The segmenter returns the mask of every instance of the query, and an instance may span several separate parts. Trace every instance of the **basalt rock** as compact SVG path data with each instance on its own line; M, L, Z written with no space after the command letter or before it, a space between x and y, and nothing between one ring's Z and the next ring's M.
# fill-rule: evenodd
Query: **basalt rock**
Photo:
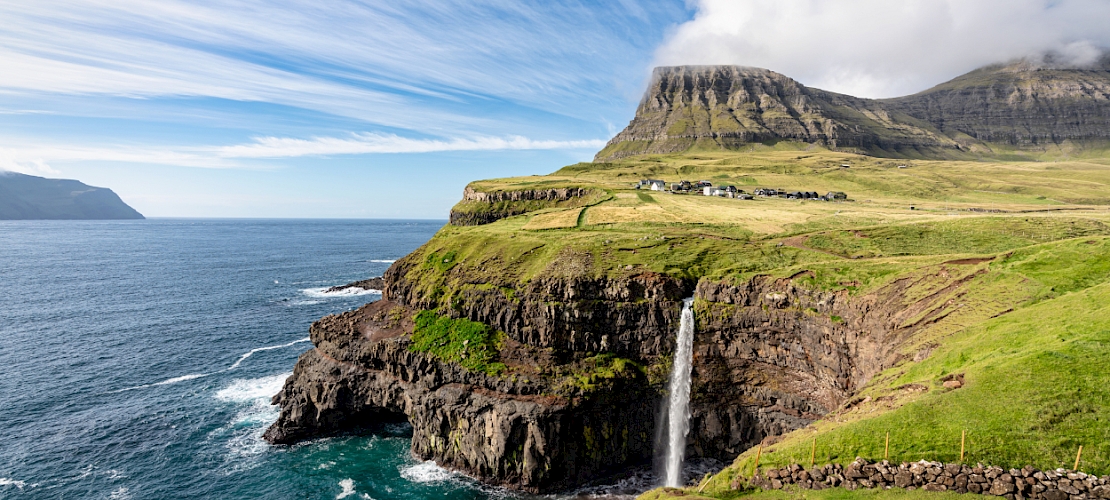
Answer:
M375 290L380 291L384 289L384 281L382 277L377 277L368 279L356 281L343 285L334 286L325 290L325 293L330 293L339 292L351 288L357 288L365 290Z
M449 218L450 224L457 226L468 226L488 224L501 219L552 206L567 205L575 205L594 193L590 189L570 187L561 188L484 192L476 190L468 185L464 190L462 201L452 208Z
M411 311L385 299L350 312L324 318L313 325L310 333L316 348L303 354L281 392L272 401L282 407L281 416L264 436L269 442L283 444L343 432L381 421L407 420L413 427L412 454L468 474L483 481L535 493L567 489L651 459L651 436L656 398L643 390L648 385L638 378L619 380L604 393L583 397L564 397L540 375L533 380L476 373L410 350Z

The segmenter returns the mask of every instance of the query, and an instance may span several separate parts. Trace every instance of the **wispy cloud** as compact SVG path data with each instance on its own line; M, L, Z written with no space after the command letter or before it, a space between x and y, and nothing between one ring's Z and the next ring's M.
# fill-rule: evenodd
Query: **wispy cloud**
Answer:
M656 62L661 65L704 64L733 64L762 67L778 71L813 86L865 97L889 97L914 93L981 66L1053 51L1078 63L1096 58L1099 47L1110 47L1110 31L1105 20L1110 19L1110 2L1099 0L853 0L830 2L823 0L698 0L696 17L677 28L657 52Z
M225 158L282 158L319 155L340 155L386 153L423 153L453 151L535 150L568 149L598 149L604 146L606 141L601 139L572 141L534 140L520 136L498 137L460 138L443 140L433 139L415 139L383 134L363 133L344 138L334 137L321 137L309 139L270 137L257 138L251 143L225 147L218 150L218 156Z
M48 162L101 161L165 165L201 168L259 168L260 164L250 160L270 160L316 156L449 152L454 151L553 150L599 149L604 146L606 140L536 140L520 136L437 139L413 139L390 134L358 133L343 137L316 137L308 139L284 137L259 137L247 143L225 146L169 147L141 146L81 146L40 144L15 148L0 148L0 169L38 175L59 174Z
M648 9L641 6L524 3L501 0L480 1L428 0L387 5L349 1L322 4L308 0L243 0L233 3L208 1L60 0L51 2L9 2L0 4L0 67L6 68L0 92L29 93L99 94L145 98L164 96L199 96L273 103L355 118L374 124L424 131L456 131L476 125L491 127L496 124L475 119L482 114L460 110L449 103L477 99L503 100L556 113L584 116L591 110L580 106L584 99L600 105L611 99L615 85L611 74L598 68L635 67L647 60L629 59L628 54L646 56L660 31L641 29L675 13L672 5Z

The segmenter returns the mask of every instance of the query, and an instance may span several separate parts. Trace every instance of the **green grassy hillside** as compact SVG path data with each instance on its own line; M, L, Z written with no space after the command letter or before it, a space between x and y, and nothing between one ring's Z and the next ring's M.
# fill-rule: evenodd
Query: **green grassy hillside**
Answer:
M426 293L449 299L471 287L502 287L508 296L516 286L542 275L616 276L649 271L690 279L741 282L757 275L798 276L798 286L862 295L902 278L911 284L908 295L951 294L950 300L909 320L929 323L898 347L904 360L876 376L844 406L809 427L765 442L761 466L807 463L814 438L818 462L848 463L858 456L881 460L885 436L889 433L891 461L958 461L961 432L967 431L967 461L1003 466L1070 467L1080 444L1085 447L1080 469L1097 474L1110 474L1110 160L1102 158L1055 162L977 162L878 159L783 143L747 151L637 157L612 163L570 165L550 175L480 181L470 187L486 192L586 186L601 194L588 203L546 207L481 226L446 227L417 253L429 264L415 271ZM634 181L644 178L714 182L752 191L755 187L847 192L851 201L831 202L763 198L744 200L633 190ZM730 482L737 474L751 475L754 450L704 484L700 496L731 499ZM921 496L895 492L805 492L814 497ZM947 378L963 379L964 387L953 390L942 386ZM702 303L698 314L711 314L711 305ZM755 497L779 497L781 493L759 493ZM657 490L644 498L669 496ZM943 288L956 280L959 289Z

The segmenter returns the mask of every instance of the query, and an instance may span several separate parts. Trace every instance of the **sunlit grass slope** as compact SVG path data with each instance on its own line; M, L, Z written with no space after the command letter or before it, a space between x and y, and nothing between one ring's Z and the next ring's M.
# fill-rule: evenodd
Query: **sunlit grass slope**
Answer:
M743 281L757 275L795 276L799 286L864 294L900 278L911 278L910 298L937 293L954 280L964 279L962 299L947 301L934 322L899 347L906 360L875 377L846 405L809 427L782 437L762 450L762 466L807 463L814 438L818 462L849 462L858 456L881 460L888 432L891 460L958 460L961 432L967 431L967 461L1004 466L1070 467L1080 444L1084 446L1082 470L1110 474L1110 167L1105 158L1050 162L975 162L877 159L782 143L747 151L637 157L611 164L576 164L544 176L478 181L470 187L485 192L572 187L588 187L595 194L587 205L550 206L481 226L445 228L416 253L426 263L409 272L424 292L446 301L470 287L497 287L510 297L521 285L542 276L619 276L651 271L693 280ZM758 187L824 192L844 190L852 201L831 202L770 199L740 200L633 190L633 183L646 178L734 185L749 192ZM752 473L754 449L705 484L700 496L728 499L733 476ZM924 492L799 492L811 498L918 497ZM960 376L966 385L954 391L943 387L944 378ZM783 493L757 493L755 497L780 498Z

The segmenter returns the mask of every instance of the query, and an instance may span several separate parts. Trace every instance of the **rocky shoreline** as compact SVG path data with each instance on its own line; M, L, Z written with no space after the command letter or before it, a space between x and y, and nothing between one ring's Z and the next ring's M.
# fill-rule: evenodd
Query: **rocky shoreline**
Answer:
M384 289L385 285L384 279L381 277L375 277L369 279L356 281L343 285L333 286L327 289L322 293L337 293L352 288L357 288L369 291L380 291Z
M782 489L792 487L817 490L835 487L841 487L849 490L902 488L907 490L948 491L959 493L972 493L1003 497L1009 500L1026 499L1041 500L1081 500L1110 499L1110 476L1098 477L1081 472L1062 469L1042 471L1030 466L1019 469L1006 469L978 464L974 466L923 461L911 463L893 464L887 461L872 463L860 457L847 466L837 464L807 469L797 464L760 472L749 480L742 477L735 478L731 485L733 491L753 487L765 489Z

